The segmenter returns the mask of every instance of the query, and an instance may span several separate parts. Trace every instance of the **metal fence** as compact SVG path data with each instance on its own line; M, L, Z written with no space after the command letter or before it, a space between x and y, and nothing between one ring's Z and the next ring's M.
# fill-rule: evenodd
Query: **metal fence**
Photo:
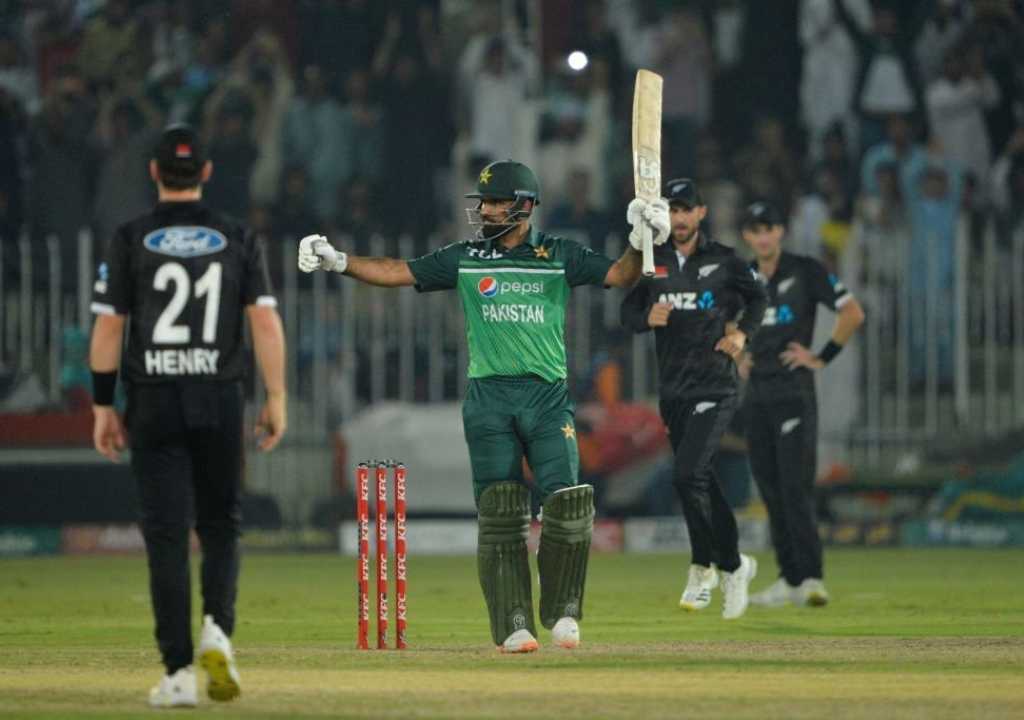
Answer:
M949 439L997 434L1024 421L1024 227L1002 234L994 217L960 222L951 281L942 280L941 256L915 267L906 228L878 228L865 221L857 222L839 271L864 304L868 319L855 347L843 355L851 368L844 375L827 369L819 380L848 419L824 430L854 464L883 465L907 450L922 450ZM278 295L288 343L288 383L291 399L291 428L279 460L253 464L255 486L276 487L274 477L308 475L296 470L297 453L315 453L329 469L329 433L364 407L387 399L426 403L457 399L464 392L467 358L462 315L456 294L372 288L329 273L303 275L296 270L297 239L285 238L269 243L269 261L280 288ZM70 257L55 237L46 240L44 251L25 236L7 244L0 258L0 366L24 379L35 374L54 407L62 402L63 339L68 328L87 333L91 325L88 309L92 288L94 244L89 231L82 231ZM581 392L597 352L611 352L622 364L626 399L651 400L657 388L651 335L625 336L617 325L622 292L580 287L573 292L566 327L570 380ZM412 237L377 237L368 241L371 254L409 257L444 243L438 236L417 244ZM281 503L299 516L315 496L330 493L329 479L311 478L288 485L296 496ZM622 239L610 235L602 249L613 258L621 252ZM826 312L821 327L831 327L831 316ZM347 238L336 238L341 246L351 246ZM74 263L72 275L61 263Z

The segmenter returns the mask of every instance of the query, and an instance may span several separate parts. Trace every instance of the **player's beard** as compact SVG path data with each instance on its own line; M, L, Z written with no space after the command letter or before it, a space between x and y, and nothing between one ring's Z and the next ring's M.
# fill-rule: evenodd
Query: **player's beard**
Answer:
M672 231L672 237L676 246L685 246L696 238L699 228L694 228L681 237L677 234L677 230L685 229L685 225L678 228L674 227Z
M497 238L510 231L514 226L506 223L494 223L484 222L481 226L480 232L483 239L492 240Z

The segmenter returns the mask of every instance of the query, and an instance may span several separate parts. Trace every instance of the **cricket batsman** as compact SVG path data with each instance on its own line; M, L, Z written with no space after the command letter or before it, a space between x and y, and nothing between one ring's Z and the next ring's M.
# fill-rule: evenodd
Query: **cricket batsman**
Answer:
M542 528L538 558L541 624L551 631L555 646L571 649L579 646L586 574L594 513L593 486L578 484L578 453L574 420L575 406L568 393L564 331L566 306L571 288L582 285L630 288L640 276L642 223L652 228L656 245L667 241L670 226L666 202L633 199L626 214L633 228L628 249L615 261L576 242L542 233L531 225L531 214L540 201L540 186L534 173L523 163L508 160L489 163L478 175L475 208L466 208L470 224L477 228L475 239L448 245L415 260L351 256L333 247L323 235L309 235L300 241L298 265L304 273L320 269L341 273L379 287L413 286L420 292L457 290L465 313L469 356L467 393L463 405L464 430L472 467L474 497L478 510L478 570L494 643L504 653L524 653L538 650L526 539L531 518L529 495L521 470L524 455L531 468L542 499Z

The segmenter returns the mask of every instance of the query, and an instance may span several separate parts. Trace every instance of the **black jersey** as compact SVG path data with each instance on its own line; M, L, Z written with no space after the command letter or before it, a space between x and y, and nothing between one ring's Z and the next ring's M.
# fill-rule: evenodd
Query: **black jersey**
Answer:
M767 291L770 304L764 315L761 327L749 348L753 359L753 367L751 372L752 388L757 395L781 396L813 387L813 374L806 367L791 371L784 366L779 357L791 342L797 342L807 347L812 341L818 303L836 311L853 297L841 282L817 260L807 256L783 252L775 272L770 279L759 276ZM756 261L751 267L756 270Z
M121 373L127 383L155 383L180 380L225 381L240 379L245 369L245 351L243 339L244 307L254 304L276 306L268 275L264 248L240 223L197 202L160 202L153 211L119 227L108 248L105 261L100 265L94 288L93 313L130 315Z
M621 315L623 324L636 332L649 331L648 314L654 303L672 303L674 310L669 314L667 326L655 328L660 390L663 399L715 398L735 395L737 382L735 363L729 355L713 348L725 333L725 323L739 318L739 327L749 338L759 328L767 301L764 288L748 265L730 249L701 235L697 248L681 268L673 244L667 243L655 249L656 275L651 278L642 278L622 302Z

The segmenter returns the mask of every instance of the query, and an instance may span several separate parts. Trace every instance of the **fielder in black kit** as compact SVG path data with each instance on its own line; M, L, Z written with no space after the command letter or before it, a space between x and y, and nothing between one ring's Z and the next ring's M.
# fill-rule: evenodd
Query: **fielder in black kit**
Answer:
M765 290L749 266L730 249L706 237L699 228L708 210L693 180L678 179L666 183L665 194L670 207L673 241L655 249L655 277L642 279L624 300L621 311L623 324L638 333L654 329L659 371L661 415L667 427L675 456L674 482L681 499L691 545L692 562L679 606L690 611L706 608L719 581L717 569L723 572L724 605L723 618L739 618L747 608L749 583L756 574L756 560L739 552L736 520L720 488L713 467L719 443L737 406L737 373L735 361L760 323L766 306Z
M835 357L864 320L863 311L851 292L816 259L783 251L780 246L785 227L780 213L768 203L757 202L745 209L741 233L756 255L753 267L765 285L770 300L760 328L749 347L749 357L740 361L743 367L749 360L749 383L745 397L749 454L754 477L769 514L772 540L781 574L774 584L750 598L754 605L779 606L790 603L823 606L829 600L823 581L822 549L818 531L813 492L817 460L817 403L813 371L822 368ZM816 356L808 348L811 342L819 303L838 313L831 339Z
M212 172L192 128L174 125L163 132L149 169L158 187L159 203L153 211L120 227L111 240L94 286L93 312L97 315L89 357L94 379L94 444L100 453L116 462L130 435L132 464L141 503L141 525L147 550L156 637L167 673L150 692L149 701L153 707L193 706L197 703L190 607L189 530L193 522L202 548L201 576L204 622L197 654L209 675L207 694L214 700L231 700L241 692L231 646L239 564L238 546L243 449L243 376L247 361L242 326L247 316L268 398L261 415L262 450L273 449L285 431L284 338L269 280L263 248L241 224L201 204L201 186ZM118 368L128 396L124 427L112 405Z

